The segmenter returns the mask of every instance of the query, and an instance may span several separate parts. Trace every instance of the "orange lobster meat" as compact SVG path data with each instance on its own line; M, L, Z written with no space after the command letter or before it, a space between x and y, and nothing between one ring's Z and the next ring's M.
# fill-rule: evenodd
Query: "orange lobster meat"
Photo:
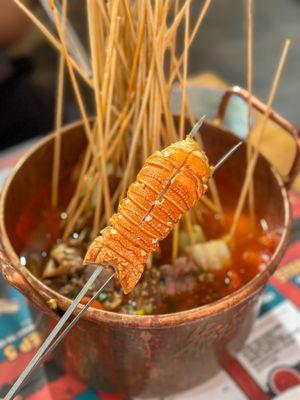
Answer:
M198 143L188 136L186 139L175 143L161 151L157 151L148 158L138 174L135 182L129 186L126 198L121 201L118 208L118 212L111 217L109 226L103 229L90 246L84 260L85 264L109 264L115 268L117 277L125 293L130 292L138 282L143 272L145 264L151 252L157 249L160 241L166 237L175 226L184 213L186 213L205 192L207 188L206 184L211 174L211 170L206 156L200 149Z

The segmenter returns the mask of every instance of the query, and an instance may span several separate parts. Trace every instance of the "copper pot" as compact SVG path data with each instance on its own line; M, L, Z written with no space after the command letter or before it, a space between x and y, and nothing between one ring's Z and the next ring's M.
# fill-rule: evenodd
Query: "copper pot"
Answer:
M271 229L281 232L278 246L265 270L238 291L211 304L190 310L166 315L144 316L123 315L94 309L90 309L55 352L56 360L63 365L66 371L78 377L94 388L130 396L137 395L146 397L167 395L179 392L199 384L209 378L220 369L220 362L225 363L227 358L241 348L249 332L257 314L259 297L265 286L270 275L274 272L286 249L291 225L291 215L287 189L299 163L299 150L297 145L295 161L285 182L276 170L261 156L257 164L255 182L255 190L257 201L257 213L267 221ZM50 289L30 273L25 267L21 267L15 248L19 247L14 234L16 222L30 198L34 189L50 180L53 149L53 134L44 139L18 163L6 183L1 196L0 215L1 252L0 257L2 273L7 281L18 289L35 305L45 313L45 329L50 330L59 315L49 310L46 302L52 298L57 300L59 310L65 311L70 306L70 300ZM202 130L206 151L212 163L219 159L237 140L235 136L215 124L205 123ZM66 171L75 164L86 142L81 121L65 127L62 137L62 157L63 167ZM222 173L230 175L233 180L240 185L245 174L245 147L223 166ZM298 141L298 131L286 121L273 112L271 117ZM265 107L254 99L254 105L262 111Z

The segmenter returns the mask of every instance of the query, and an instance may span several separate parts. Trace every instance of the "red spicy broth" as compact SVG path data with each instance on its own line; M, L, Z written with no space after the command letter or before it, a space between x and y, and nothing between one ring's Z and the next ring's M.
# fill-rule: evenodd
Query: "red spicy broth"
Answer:
M170 236L164 241L160 257L154 257L152 268L146 268L140 283L129 295L125 296L119 285L115 283L104 292L95 303L94 307L111 311L140 315L167 313L189 309L213 302L239 289L265 268L276 247L278 239L275 235L269 232L266 223L262 224L258 221L253 232L252 223L247 215L243 214L240 219L231 252L231 262L229 266L217 271L199 271L195 265L184 256L180 256L173 266L170 262L171 246ZM79 269L74 273L61 278L43 279L42 275L52 247L56 243L61 243L61 225L65 216L64 209L73 190L67 179L61 182L60 202L61 206L59 210L51 210L50 203L50 186L39 189L28 203L18 221L16 229L17 239L16 247L20 255L21 263L28 266L31 271L48 285L67 297L74 298L86 280L86 268ZM219 178L219 186L227 187L222 196L222 202L225 212L225 227L221 224L219 216L203 209L199 216L199 221L207 239L219 238L228 232L232 218L232 199L237 200L237 187L227 178ZM89 241L82 244L81 253L83 258ZM94 295L91 290L89 296Z

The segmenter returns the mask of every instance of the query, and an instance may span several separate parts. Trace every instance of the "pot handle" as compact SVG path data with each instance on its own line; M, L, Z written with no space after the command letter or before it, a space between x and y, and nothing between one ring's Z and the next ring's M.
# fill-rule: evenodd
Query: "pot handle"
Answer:
M284 177L285 185L290 188L295 178L300 171L300 130L277 113L273 110L271 110L269 118L286 131L295 140L296 144L296 151L295 158L292 165L288 175ZM228 104L232 95L236 95L238 96L247 102L248 100L248 91L244 89L237 86L234 86L227 89L222 98L219 107L217 116L217 120L222 124L227 108ZM257 97L252 96L251 102L254 109L258 111L263 114L266 110L267 106L262 102L256 98Z
M26 267L16 268L10 263L6 256L1 243L0 244L0 270L5 280L12 286L22 293L26 298L30 300L38 307L44 312L49 315L57 317L57 315L46 305L44 300L33 286L25 276L22 270Z

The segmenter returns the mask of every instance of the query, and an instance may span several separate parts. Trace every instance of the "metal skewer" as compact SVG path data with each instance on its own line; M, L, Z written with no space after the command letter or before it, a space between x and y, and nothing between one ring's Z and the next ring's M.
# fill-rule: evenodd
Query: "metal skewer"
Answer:
M25 369L15 382L3 400L11 400L20 389L34 368L56 347L72 328L102 291L115 275L114 271L100 288L71 321L68 326L63 329L65 324L88 291L92 285L102 272L103 268L102 266L98 266L79 293L73 301L62 317L31 360ZM213 172L217 170L227 159L235 153L237 149L241 146L242 142L239 142L226 153L217 163L213 168ZM195 125L188 136L193 137L203 122L205 116L203 116ZM60 333L58 337L56 336Z
M241 146L243 142L241 141L234 146L222 157L221 158L213 168L213 173L222 166L225 161L232 155L236 152L237 149ZM206 115L203 115L195 124L187 136L187 138L192 138L192 140L201 127L206 117Z
M242 144L244 142L240 141L227 152L217 163L213 168L213 173L220 168L227 159L231 157Z
M67 334L81 317L98 297L103 290L110 281L115 277L115 273L113 271L112 273L109 277L98 290L92 297L83 307L69 324L60 334L48 348L41 358L37 361L36 365L40 364L43 360L60 342Z
M24 385L28 376L37 366L43 362L46 357L50 354L68 333L76 323L83 315L92 304L98 297L103 290L110 281L114 278L115 274L113 271L112 273L108 278L98 290L83 307L78 313L65 328L61 331L59 335L45 351L36 361L21 384L17 389L18 392ZM87 285L88 281L86 284Z
M187 138L192 138L192 140L202 125L206 117L206 115L203 115L195 124L187 136Z
M20 375L11 388L3 400L11 400L19 390L25 380L42 357L51 343L63 327L66 322L69 318L89 289L102 272L103 268L102 266L98 266L95 270L82 289L53 329L25 369ZM85 309L84 307L80 312L82 316L82 313ZM102 288L106 285L106 282ZM56 343L58 344L60 340Z

